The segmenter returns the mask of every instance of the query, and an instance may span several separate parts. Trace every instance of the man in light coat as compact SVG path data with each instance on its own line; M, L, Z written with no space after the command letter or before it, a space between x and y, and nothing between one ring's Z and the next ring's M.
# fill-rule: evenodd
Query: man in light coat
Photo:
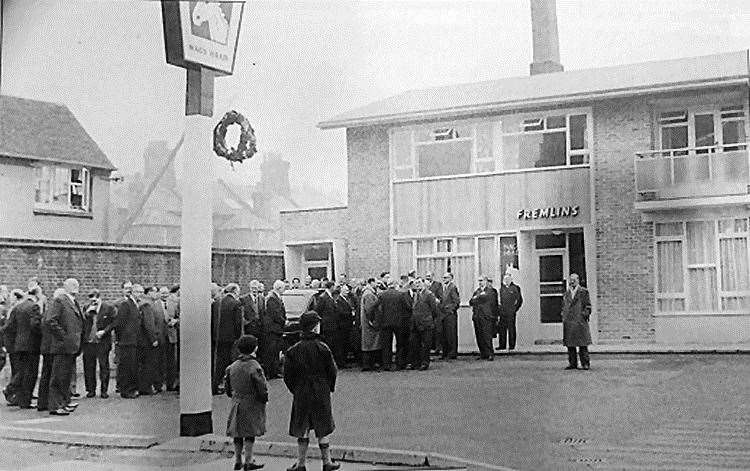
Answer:
M370 371L374 369L381 353L382 346L377 321L379 317L380 301L375 291L378 282L373 278L369 278L362 294L360 309L362 362L362 371Z
M579 356L582 369L589 370L590 366L588 347L592 342L589 326L589 320L591 312L591 304L588 290L580 285L579 276L573 272L569 279L569 286L563 298L562 316L563 324L563 344L567 347L569 365L564 369L569 370L577 369Z

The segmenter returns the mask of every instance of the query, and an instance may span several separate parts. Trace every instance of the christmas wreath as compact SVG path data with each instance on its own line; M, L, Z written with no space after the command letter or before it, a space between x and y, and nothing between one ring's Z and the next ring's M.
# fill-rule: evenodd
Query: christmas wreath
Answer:
M233 110L226 113L216 126L214 130L213 139L213 147L214 151L218 156L229 160L232 164L235 162L241 162L252 157L257 152L256 145L256 139L254 131L249 122L243 115ZM226 133L229 126L235 124L239 125L241 129L239 142L236 148L227 146L226 139Z

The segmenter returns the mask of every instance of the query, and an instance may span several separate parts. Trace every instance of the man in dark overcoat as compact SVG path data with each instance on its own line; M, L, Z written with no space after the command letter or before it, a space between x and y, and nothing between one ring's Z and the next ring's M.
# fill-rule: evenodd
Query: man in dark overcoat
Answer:
M443 359L457 359L457 314L460 304L460 298L458 290L453 280L453 276L450 272L443 275L442 297L439 300L439 307L440 307L436 330L440 333L439 337Z
M262 351L262 339L263 335L261 319L263 318L265 311L265 301L263 295L259 292L260 288L260 284L258 280L252 280L249 284L249 293L239 298L243 309L244 329L244 334L255 336L259 342L258 350Z
M103 330L113 322L116 311L113 305L102 301L99 290L94 288L88 295L90 302L85 309L82 354L85 385L87 392L87 397L92 398L96 396L96 369L98 363L99 371L100 394L102 398L107 398L110 374L109 357L112 341L111 334L97 336L98 332Z
M47 303L46 307L43 311L40 330L41 332L41 340L40 351L42 358L42 362L41 373L39 378L37 408L38 412L48 411L49 399L49 389L52 373L52 369L54 357L50 350L52 341L48 323L52 304L56 298L64 293L64 289L60 288L55 291L51 297L47 298Z
M405 369L408 362L409 350L408 344L409 326L411 314L411 298L408 291L404 292L396 289L396 284L392 279L378 295L381 304L380 317L377 323L380 328L380 339L382 343L382 368L387 369ZM395 336L396 346L396 361L395 368L393 368L393 341Z
M51 415L69 415L78 404L70 404L71 393L70 388L71 376L75 363L76 356L80 353L83 329L83 314L75 296L79 291L79 284L77 280L71 278L65 280L63 284L64 294L55 298L51 306L48 324L51 335L50 352L54 355L49 390L49 409Z
M351 296L351 290L348 285L342 284L337 288L338 293L335 297L335 301L337 314L336 319L336 332L334 338L334 342L336 346L334 350L335 354L338 354L338 358L334 357L339 368L346 368L346 364L350 347L350 340L354 323L354 315L355 303Z
M323 284L325 290L317 296L314 310L316 311L321 318L320 335L322 341L326 343L331 350L333 354L338 366L341 366L341 350L336 340L338 323L339 311L336 305L336 299L337 295L334 291L335 284L331 281L328 281Z
M141 314L141 327L138 339L138 389L139 395L150 395L154 393L153 383L157 375L157 352L160 334L157 323L152 294L157 289L154 287L149 287L147 292L141 285L137 284L133 286L133 292L139 302L138 306Z
M293 400L289 431L290 435L297 438L298 446L298 461L287 471L301 471L305 469L310 430L314 430L317 438L323 462L323 471L332 471L338 469L340 465L331 461L329 436L335 428L332 412L331 395L335 389L337 370L330 348L318 338L317 331L319 331L321 318L315 311L307 311L300 318L300 326L303 332L300 341L287 350L284 371L284 382L293 396Z
M590 366L588 347L592 342L589 326L589 321L591 313L591 304L588 290L579 284L579 276L574 273L569 276L569 286L563 297L562 317L563 323L563 343L568 349L568 365L566 369L577 369L579 356L582 369L588 370Z
M511 273L506 273L503 278L503 282L500 287L499 293L500 305L500 314L498 322L498 333L499 341L498 350L503 350L507 347L510 350L514 350L516 343L516 315L523 302L521 291L519 286L513 283Z
M263 349L261 357L261 363L268 379L280 378L281 368L279 356L283 348L283 334L286 321L286 311L284 303L281 297L285 289L285 283L281 280L276 280L273 285L273 289L268 294L265 301L266 308L262 322L264 334Z
M12 337L14 354L16 355L16 371L13 378L17 386L15 393L15 403L22 409L31 409L31 396L37 381L41 338L41 313L36 293L33 289L21 302L15 305L12 309L5 328L7 333Z
M418 278L413 281L414 296L412 306L411 329L410 344L412 349L411 364L412 368L422 370L428 370L430 361L430 346L432 341L434 328L439 309L437 300L428 287L427 283L422 278Z
M437 280L433 279L433 275L431 271L424 274L424 282L427 288L434 296L439 304L443 295L443 285ZM437 321L433 330L433 337L431 341L431 350L437 353L442 353L441 337L442 339L441 325Z
M488 284L488 279L486 276L479 279L479 287L475 290L469 303L472 307L472 319L474 326L475 336L480 355L478 359L494 360L492 341L499 311L497 291Z
M242 306L239 300L239 286L235 283L230 283L225 288L225 295L221 300L218 309L218 316L215 334L215 362L214 366L215 370L213 378L212 388L213 394L222 394L219 385L223 380L226 369L233 361L232 357L233 347L236 341L241 337L243 325Z
M141 314L135 297L133 293L133 284L126 281L123 285L124 297L116 303L116 314L114 322L98 332L102 337L114 330L117 338L117 343L116 347L118 355L117 374L117 384L121 397L130 399L138 397L138 343L141 332Z

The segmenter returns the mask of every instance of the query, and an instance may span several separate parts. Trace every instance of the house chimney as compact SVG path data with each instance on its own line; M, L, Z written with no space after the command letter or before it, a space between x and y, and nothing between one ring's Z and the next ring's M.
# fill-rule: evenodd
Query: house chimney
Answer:
M532 33L533 45L533 61L530 65L530 74L533 75L544 73L559 72L564 70L560 62L559 51L559 42L556 12L556 0L530 0L531 8Z

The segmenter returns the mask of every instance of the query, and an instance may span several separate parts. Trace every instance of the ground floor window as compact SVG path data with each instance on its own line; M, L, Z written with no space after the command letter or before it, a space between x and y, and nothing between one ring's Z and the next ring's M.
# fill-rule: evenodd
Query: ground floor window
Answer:
M395 245L396 263L395 267L399 276L414 270L421 276L430 271L437 280L446 272L453 274L462 302L467 303L476 287L478 277L485 275L494 279L495 285L499 286L501 275L509 269L518 269L518 253L516 236L482 235L480 236L438 237L396 241Z
M750 268L748 249L748 218L732 218L728 219L690 221L655 224L656 292L658 312L694 312L745 311L750 309Z

